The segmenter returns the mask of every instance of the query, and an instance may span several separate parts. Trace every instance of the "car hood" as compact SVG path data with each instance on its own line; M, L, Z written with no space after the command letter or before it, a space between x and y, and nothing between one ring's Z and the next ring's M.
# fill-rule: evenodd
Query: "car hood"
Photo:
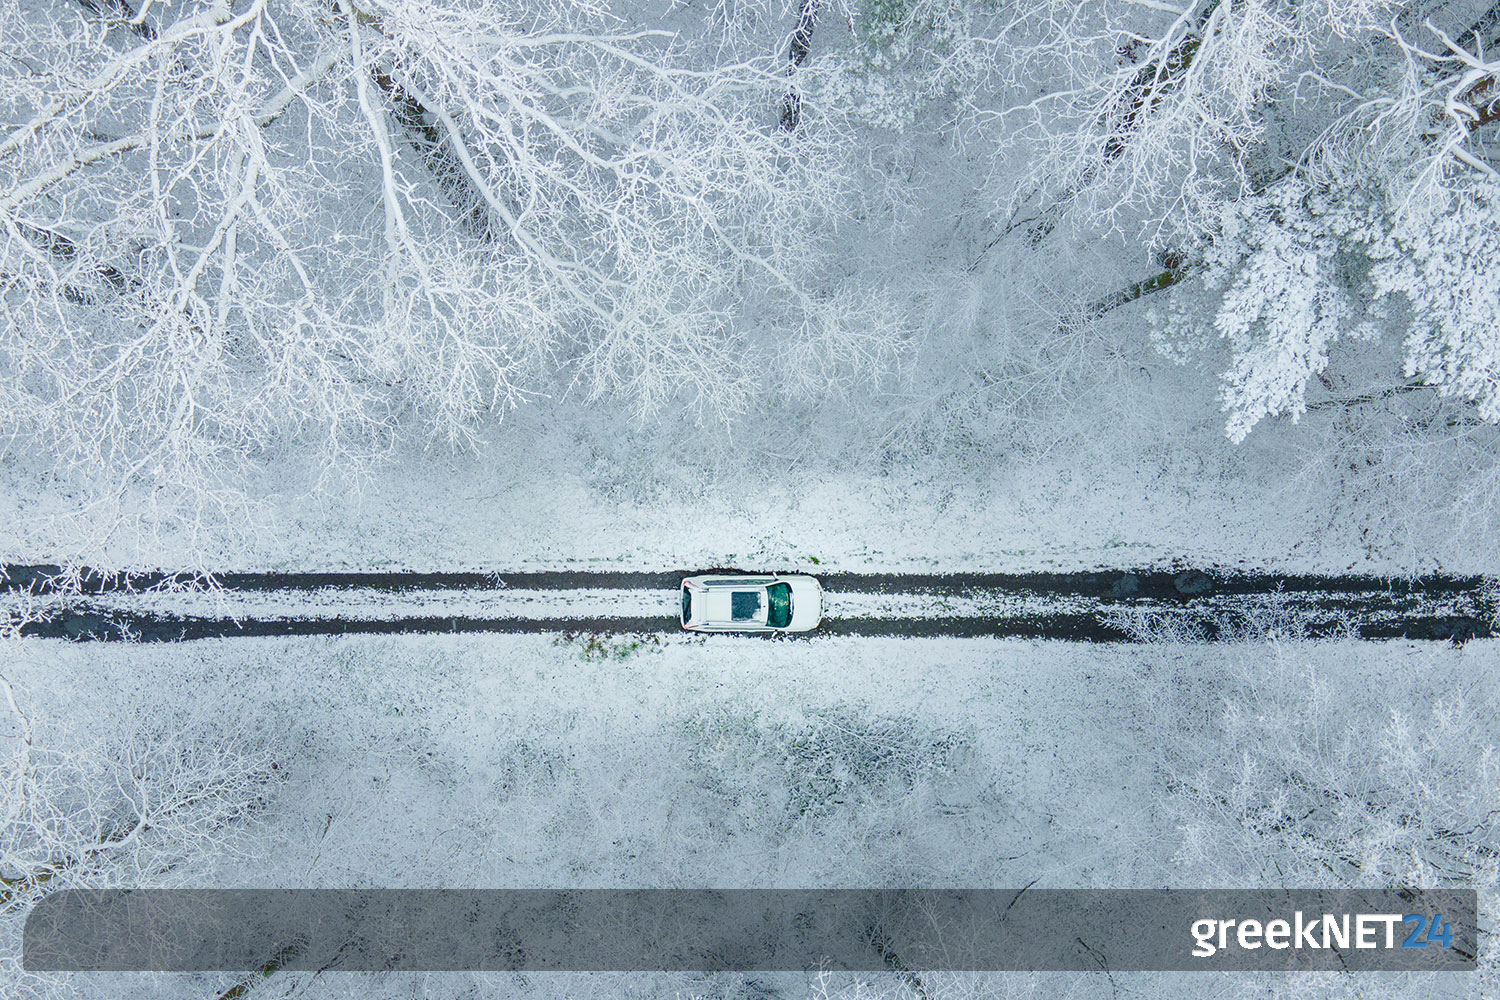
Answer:
M823 611L823 599L822 588L814 578L804 577L785 578L792 588L793 614L788 627L789 631L802 631L812 629L819 624Z

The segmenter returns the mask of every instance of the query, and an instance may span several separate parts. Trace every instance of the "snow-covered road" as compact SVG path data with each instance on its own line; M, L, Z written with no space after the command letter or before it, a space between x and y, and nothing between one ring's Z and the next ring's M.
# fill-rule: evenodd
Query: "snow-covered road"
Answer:
M823 634L1006 636L1128 642L1148 626L1153 634L1210 639L1239 630L1350 634L1373 638L1463 639L1492 634L1495 618L1493 585L1476 578L1426 578L1412 582L1354 577L1279 577L1192 571L1173 573L1122 572L1081 574L827 575ZM0 590L0 612L32 635L74 638L135 638L163 641L209 637L367 632L675 632L679 573L381 574L226 574L208 589L162 573L136 576L85 575L66 587L40 567L9 567Z

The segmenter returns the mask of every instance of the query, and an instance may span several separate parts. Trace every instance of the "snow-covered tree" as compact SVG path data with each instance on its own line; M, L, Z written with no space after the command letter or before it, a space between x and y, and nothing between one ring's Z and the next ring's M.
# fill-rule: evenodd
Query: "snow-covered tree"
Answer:
M0 675L0 752L4 753L3 784L0 788L0 930L17 943L25 916L40 899L59 890L191 885L199 863L232 853L236 829L260 804L276 778L276 764L255 739L228 722L182 728L169 702L176 693L153 692L144 700L115 701L112 711L38 717L27 693ZM65 978L21 970L18 953L0 960L0 990L18 996L72 995ZM24 641L0 637L0 649L8 655L23 653Z
M1367 70L1364 99L1353 101L1301 151L1299 165L1262 190L1251 190L1204 218L1207 235L1198 252L1214 318L1206 322L1199 288L1181 294L1172 318L1157 334L1169 351L1204 342L1210 328L1230 349L1222 396L1231 438L1241 440L1259 420L1271 415L1298 417L1306 411L1308 384L1323 377L1337 341L1400 342L1400 361L1355 395L1421 386L1474 403L1479 420L1500 421L1500 244L1494 230L1500 186L1489 162L1489 127L1500 115L1493 89L1500 64L1487 58L1477 27L1469 29L1470 51L1428 21L1423 30L1444 42L1441 50L1426 50L1405 39L1398 25L1383 36L1389 58Z
M1176 792L1167 809L1182 838L1175 861L1202 884L1473 886L1488 895L1500 885L1494 843L1498 830L1494 799L1499 761L1487 696L1471 699L1458 671L1441 679L1410 677L1354 696L1331 681L1327 664L1300 654L1295 643L1244 643L1225 656L1209 685L1195 689L1202 698L1164 707L1158 722L1174 726L1175 736L1162 744L1161 769L1164 783ZM1193 719L1173 717L1189 703Z
M1368 189L1317 185L1295 176L1266 193L1230 205L1206 254L1203 285L1214 298L1211 330L1201 317L1202 297L1187 295L1156 333L1167 352L1207 345L1215 336L1228 346L1231 361L1223 377L1222 399L1231 439L1242 440L1261 419L1270 416L1300 417L1308 409L1308 385L1327 371L1336 342L1400 340L1402 370L1384 374L1384 388L1408 378L1402 388L1421 386L1474 403L1478 419L1500 423L1500 186L1482 177L1452 190L1445 204L1428 199L1404 212Z
M1354 201L1310 191L1292 180L1263 195L1232 203L1223 215L1217 236L1209 246L1203 286L1220 294L1209 335L1198 311L1201 302L1194 298L1176 312L1158 336L1167 353L1187 347L1204 347L1212 336L1224 340L1232 361L1223 376L1222 403L1229 415L1228 434L1241 441L1261 418L1277 414L1298 418L1306 411L1308 383L1326 370L1332 345L1345 336L1371 338L1378 332L1362 314L1361 274L1348 268L1341 236L1357 239Z
M201 499L233 495L252 459L292 439L315 444L330 464L351 471L398 434L462 444L485 416L538 393L569 388L647 415L672 402L721 417L744 409L785 351L784 330L816 360L823 336L887 358L900 338L882 318L879 296L833 296L819 277L847 183L840 127L812 100L800 100L795 131L777 127L787 80L778 56L713 65L663 31L632 27L584 0L539 4L501 0L442 4L384 0L147 4L123 21L124 8L5 0L0 141L0 412L12 449L54 454L51 470L128 484L171 484ZM837 367L799 372L816 390L845 383Z
M1343 110L1351 82L1365 74L1370 51L1397 5L1382 1L1300 3L1295 0L1185 0L1181 3L1123 0L1094 4L1064 4L1043 0L997 5L992 14L963 20L934 0L901 21L898 38L927 32L923 66L956 97L955 126L968 144L995 157L987 193L1006 230L1029 230L1034 240L1049 232L1070 212L1087 229L1168 243L1198 230L1200 214L1224 196L1253 188L1284 170L1283 160Z
M1457 396L1474 403L1480 419L1500 424L1500 184L1487 179L1453 192L1449 203L1439 212L1412 213L1400 218L1387 238L1374 248L1371 278L1376 296L1398 296L1405 300L1405 374L1435 388L1440 394Z

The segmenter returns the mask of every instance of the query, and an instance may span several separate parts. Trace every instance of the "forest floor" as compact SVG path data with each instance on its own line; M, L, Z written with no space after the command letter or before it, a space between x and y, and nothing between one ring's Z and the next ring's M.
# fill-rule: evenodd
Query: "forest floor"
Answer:
M193 644L94 646L30 640L11 673L29 694L48 742L69 743L68 728L137 717L135 702L167 687L182 694L166 711L185 729L206 722L268 744L281 762L279 783L227 854L201 860L204 884L245 887L790 887L813 886L1109 887L1213 884L1278 885L1301 876L1295 852L1246 848L1237 815L1211 805L1224 784L1257 795L1232 731L1250 703L1295 741L1355 741L1370 751L1344 761L1370 801L1405 795L1382 742L1389 727L1447 718L1458 690L1488 739L1495 691L1480 683L1497 644L1353 643L1109 646L1010 641L833 639L781 646L730 637L710 644L587 636L405 636L211 641ZM750 980L773 983L780 996L820 996L817 975L455 975L360 978L366 996L463 995L467 990L523 996L746 996ZM941 996L1232 996L1254 985L1253 977L1016 975L971 978L934 976L928 984ZM211 996L234 982L232 975L162 976L153 991L130 979L134 995ZM1403 995L1466 996L1465 976L1403 981ZM292 977L306 997L341 996L355 984ZM1480 761L1453 758L1454 780L1476 786ZM900 994L895 975L874 978L867 996ZM107 996L115 978L97 975L81 987Z
M773 567L811 572L1042 572L1183 568L1392 576L1495 572L1495 527L1481 504L1447 510L1439 485L1413 499L1422 484L1341 483L1297 455L1297 427L1274 427L1236 449L1204 429L1205 451L1188 435L1168 449L1142 444L1111 460L1079 451L988 461L940 455L929 462L860 473L810 460L805 466L746 458L678 462L669 450L657 455L646 436L603 455L575 429L548 425L542 414L521 412L475 453L403 452L355 482L327 484L317 493L315 471L287 460L273 465L248 489L249 504L198 512L187 522L152 523L152 497L128 495L117 508L80 507L67 489L26 480L11 465L0 467L0 562L75 562L119 569L513 571L561 570L654 571L673 566Z

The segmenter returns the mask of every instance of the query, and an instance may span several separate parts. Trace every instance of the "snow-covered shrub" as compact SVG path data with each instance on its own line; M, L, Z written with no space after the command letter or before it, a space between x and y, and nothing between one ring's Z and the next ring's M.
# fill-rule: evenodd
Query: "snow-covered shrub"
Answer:
M851 707L785 719L736 712L725 708L691 717L682 723L690 765L706 790L727 803L760 803L755 814L781 813L780 822L789 828L805 820L819 820L833 813L890 801L952 774L963 764L967 739L960 733L933 731L916 720L867 714Z

